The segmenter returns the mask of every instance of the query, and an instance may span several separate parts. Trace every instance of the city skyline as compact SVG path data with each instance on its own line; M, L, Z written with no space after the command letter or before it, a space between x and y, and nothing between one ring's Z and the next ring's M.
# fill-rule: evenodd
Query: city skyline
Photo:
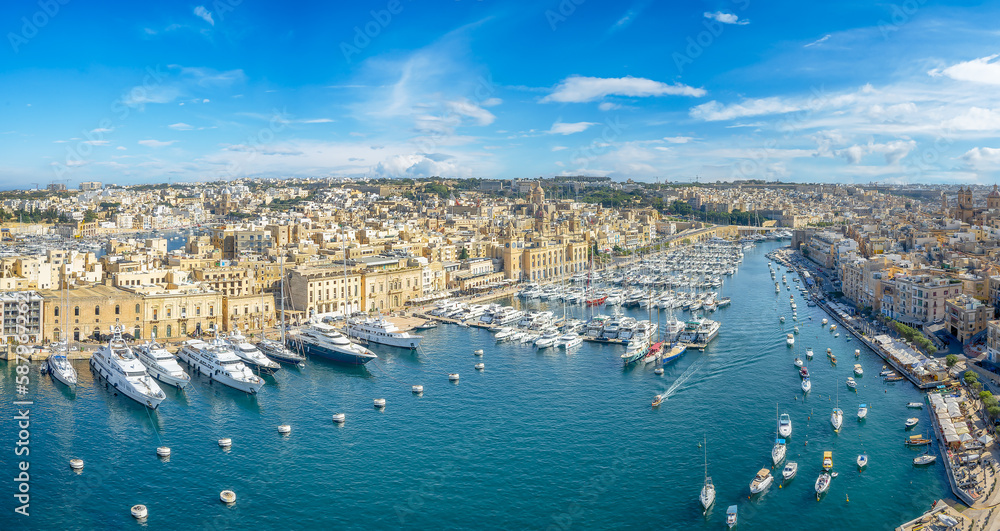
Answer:
M4 124L0 188L30 188L29 183L100 181L125 184L263 177L430 177L530 178L538 176L585 175L651 181L759 179L810 182L993 184L1000 154L995 142L1000 106L990 89L1000 83L1000 68L987 21L997 8L964 2L914 2L897 5L839 4L835 6L765 5L745 1L703 2L674 6L647 0L618 5L594 2L381 2L359 7L310 5L283 13L247 2L225 1L144 7L115 2L94 6L26 3L5 6Z

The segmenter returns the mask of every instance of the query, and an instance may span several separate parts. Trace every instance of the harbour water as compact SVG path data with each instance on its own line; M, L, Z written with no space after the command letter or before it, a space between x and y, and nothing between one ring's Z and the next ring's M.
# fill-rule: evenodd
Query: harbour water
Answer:
M922 451L903 447L904 436L929 431L927 410L908 410L906 404L923 398L908 382L882 383L880 358L844 333L838 338L820 325L823 310L807 306L795 289L775 294L764 254L778 244L764 243L747 252L743 265L721 290L733 303L711 316L724 324L719 336L704 352L690 351L656 377L652 365L621 368L621 346L586 343L569 351L495 342L489 331L444 325L427 332L419 352L374 347L381 360L353 369L310 359L305 368L280 370L254 398L197 378L184 393L166 387L167 399L155 413L97 386L85 362L75 362L81 381L75 394L32 371L30 517L13 515L13 482L8 479L0 519L1 529L76 529L144 527L150 529L300 528L571 529L724 529L726 507L739 505L739 529L890 529L920 513L949 492L941 465L915 469L910 461ZM793 419L787 459L799 462L798 477L749 500L749 484L757 470L770 464L776 404ZM15 477L13 365L8 363L1 377L3 478ZM703 479L702 436L708 437L709 470L718 491L715 505L704 515L697 500ZM835 478L826 497L817 502L813 487L825 451L833 451ZM804 398L793 357L805 358L806 347L813 347L812 392ZM828 420L839 394L846 421L840 434L834 434ZM844 384L857 361L865 368L856 393ZM129 514L130 505L146 504L149 519L139 525ZM234 490L238 502L229 508L218 500L222 489ZM916 430L906 433L902 422L911 415L922 419ZM860 423L854 414L860 402L869 404L868 419ZM868 452L870 465L859 474L854 458ZM68 469L71 457L86 461L81 475ZM533 301L528 305L562 312L562 304ZM169 462L155 457L156 446L172 447ZM794 347L786 347L785 334L800 326ZM668 394L660 408L649 408L654 394ZM792 321L789 294L798 302L798 323ZM234 440L229 452L217 447L221 436ZM567 307L577 318L589 315L587 307ZM342 427L330 420L334 412L347 413ZM831 347L840 363L832 367L824 352ZM386 398L385 411L372 408L373 398ZM276 432L281 423L293 427L289 437ZM425 386L422 397L410 393L416 383ZM450 372L462 374L458 384L447 381ZM643 319L647 310L624 310ZM472 369L481 360L486 370Z

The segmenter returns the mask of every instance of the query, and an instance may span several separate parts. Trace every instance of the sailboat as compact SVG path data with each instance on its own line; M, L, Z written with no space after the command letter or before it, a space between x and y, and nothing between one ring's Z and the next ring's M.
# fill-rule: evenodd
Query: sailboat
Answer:
M843 413L839 406L839 390L838 388L837 402L837 406L832 411L830 420L835 432L839 433L843 423Z
M282 255L280 265L280 277L281 275L280 288L281 309L279 326L280 328L280 342L265 338L262 330L262 340L256 345L264 355L278 362L293 364L302 364L306 357L288 348L285 336L285 326L286 328L284 301L285 300L284 289L284 283L285 279L283 269L284 257Z
M704 484L699 497L701 504L706 511L714 502L716 495L715 488L711 478L707 472L707 435L704 442L705 448L705 475Z
M67 332L63 332L58 343L59 347L59 353L52 353L47 360L47 368L49 373L58 381L71 388L72 388L78 383L78 374L68 359L68 326ZM66 291L66 284L64 284L63 293L64 304L61 309L63 316L68 316L68 295Z
M777 465L785 459L786 451L785 439L778 438L781 434L781 418L778 414L778 404L776 404L776 415L779 418L776 430L776 439L771 453L773 464ZM789 422L789 429L790 427L790 420ZM790 435L790 428L789 433Z

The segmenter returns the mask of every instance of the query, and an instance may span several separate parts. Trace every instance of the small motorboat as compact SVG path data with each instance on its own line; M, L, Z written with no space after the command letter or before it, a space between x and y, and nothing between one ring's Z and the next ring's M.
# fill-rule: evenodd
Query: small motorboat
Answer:
M821 322L821 324L825 326L827 323L828 325L828 319L824 318L823 318Z
M812 359L814 355L814 353L812 349L810 348L808 348L806 352L806 355L807 359Z
M866 404L860 404L857 414L858 420L862 420L866 418L868 413L868 409Z
M855 349L854 353L856 358L859 358L860 356L860 351L859 349Z
M652 407L657 407L662 403L663 399L664 399L662 394L657 394L659 395L655 395L653 400L652 401Z
M916 466L922 466L932 464L936 462L937 456L928 454L923 454L913 459L913 464Z
M906 405L907 408L922 409L923 407L923 403L919 402L911 402Z
M905 428L909 428L913 427L917 425L919 421L919 419L915 417L911 417L913 418L908 418L905 422Z
M797 367L803 367L804 365L803 361L799 358L798 357L794 358L794 365Z
M868 455L863 453L858 456L856 461L859 469L862 469L866 467L868 463Z
M931 444L931 440L920 435L914 435L904 441L906 446L923 446Z
M770 470L766 468L761 468L750 485L751 494L757 494L767 489L773 481L773 477L770 472Z
M737 512L738 510L736 505L731 505L727 510L726 516L726 520L728 528L733 528L737 523Z
M808 378L809 376L809 372L807 367L801 367L799 373L800 371L800 377L804 378Z
M832 452L827 450L824 454L822 468L827 471L831 469L833 465L832 460Z
M785 466L782 472L782 476L784 481L788 481L794 478L797 472L797 463L793 461L789 461Z
M959 523L957 519L948 515L941 513L936 515L939 522L944 525L948 529L958 526Z
M437 328L438 326L437 322L433 320L428 320L423 323L415 327L414 326L414 330L427 330Z
M820 473L820 474L816 481L815 485L815 489L818 501L822 494L826 492L829 488L831 480L831 475L824 473Z
M779 319L780 322L783 323L785 322L785 317L783 316L782 315Z
M811 380L808 378L803 378L802 380L801 387L803 392L808 393L811 389Z
M852 377L848 377L846 381L847 386L852 389L857 389L857 384L854 378Z
M790 418L790 416L786 413L780 415L778 423L778 432L780 436L786 438L791 436L792 430L792 424Z
M863 369L861 365L859 364L855 364L853 369L856 376L860 377L863 376Z

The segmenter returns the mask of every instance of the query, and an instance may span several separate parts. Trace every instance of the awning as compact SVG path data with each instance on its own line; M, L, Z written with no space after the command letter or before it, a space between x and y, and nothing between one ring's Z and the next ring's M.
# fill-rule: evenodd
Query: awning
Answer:
M945 433L944 438L947 443L950 443L959 442L959 438L957 436L950 434L946 434Z
M978 438L979 442L980 442L984 445L987 446L993 442L993 438L989 435L988 434L984 434Z

